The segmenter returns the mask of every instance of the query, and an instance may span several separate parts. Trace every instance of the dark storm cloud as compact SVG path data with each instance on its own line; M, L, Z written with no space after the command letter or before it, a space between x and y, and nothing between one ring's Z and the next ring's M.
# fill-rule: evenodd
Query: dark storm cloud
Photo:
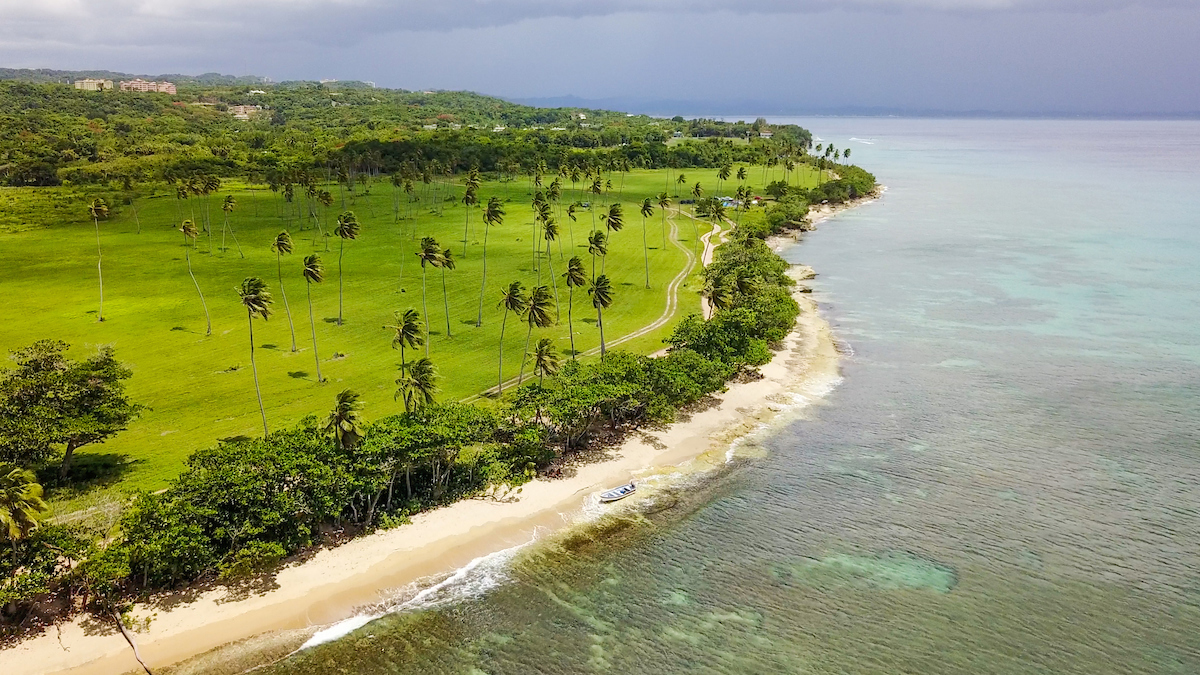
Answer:
M532 19L601 17L619 14L663 14L673 16L733 11L739 14L803 14L837 9L890 12L919 11L974 13L1060 11L1094 13L1134 6L1169 7L1195 5L1187 0L917 0L741 0L735 3L713 0L427 0L391 2L371 0L0 0L0 47L70 46L87 44L126 48L167 45L183 49L188 41L215 43L253 39L256 43L304 40L332 45L347 44L369 35L399 31L434 31L503 26Z

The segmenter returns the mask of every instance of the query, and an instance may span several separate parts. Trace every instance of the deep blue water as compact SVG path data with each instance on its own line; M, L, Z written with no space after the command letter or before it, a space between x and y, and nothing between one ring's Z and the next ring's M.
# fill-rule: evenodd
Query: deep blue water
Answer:
M842 384L802 418L763 442L767 456L744 462L653 514L522 553L511 565L508 582L478 598L423 611L394 614L275 666L271 672L420 673L567 673L600 672L719 673L1200 673L1200 122L970 121L863 118L798 120L878 175L887 196L823 225L786 255L819 271L814 290L846 351Z

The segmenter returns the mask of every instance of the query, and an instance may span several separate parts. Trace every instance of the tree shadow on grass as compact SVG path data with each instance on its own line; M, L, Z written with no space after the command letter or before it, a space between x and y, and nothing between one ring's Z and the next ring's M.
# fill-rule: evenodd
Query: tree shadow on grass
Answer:
M130 460L127 455L114 453L93 453L81 452L74 455L70 473L65 481L59 482L59 463L46 464L37 471L39 482L57 499L73 499L97 490L102 490L122 481L142 460Z
M288 371L288 376L294 379L305 379L310 375L305 371Z

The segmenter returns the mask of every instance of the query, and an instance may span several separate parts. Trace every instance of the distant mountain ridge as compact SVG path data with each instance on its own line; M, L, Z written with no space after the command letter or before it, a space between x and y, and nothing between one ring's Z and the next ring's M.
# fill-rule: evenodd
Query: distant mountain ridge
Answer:
M104 70L9 69L0 67L0 80L16 80L40 83L69 83L77 79L98 79L129 80L137 78L149 80L165 80L177 83L195 83L213 85L238 85L269 84L273 81L266 77L251 75L238 76L215 73L205 73L200 75L168 74L151 75L126 73Z

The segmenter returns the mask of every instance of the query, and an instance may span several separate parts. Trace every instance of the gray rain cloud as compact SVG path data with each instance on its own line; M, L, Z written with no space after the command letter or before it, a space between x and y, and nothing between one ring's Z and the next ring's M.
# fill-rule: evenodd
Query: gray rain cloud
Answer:
M993 110L1007 112L1174 113L1200 110L1200 40L1200 3L1191 0L745 0L735 4L710 0L456 0L388 2L369 0L0 0L0 65L9 67L100 68L144 73L221 71L289 79L362 79L399 87L464 88L513 97L579 96L627 101L674 100L696 104L770 106L774 112L850 108L913 110Z

